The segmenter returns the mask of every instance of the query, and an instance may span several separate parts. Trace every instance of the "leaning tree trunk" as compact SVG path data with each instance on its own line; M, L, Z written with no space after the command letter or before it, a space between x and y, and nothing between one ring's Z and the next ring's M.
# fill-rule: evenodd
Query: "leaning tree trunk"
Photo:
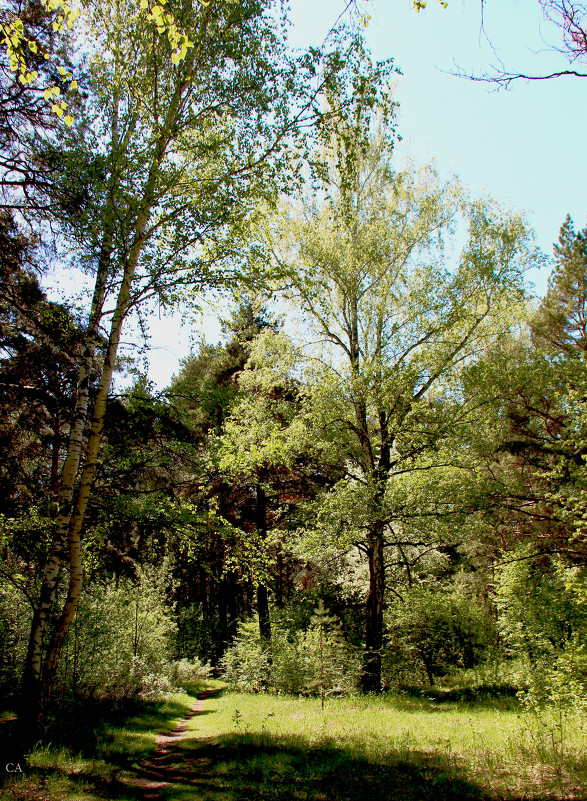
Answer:
M52 543L44 567L38 602L34 610L23 674L19 720L28 737L36 738L38 717L42 694L41 683L43 648L48 621L55 608L56 596L63 568L68 560L68 543L76 482L78 478L89 414L90 383L95 366L95 355L100 335L99 331L107 289L113 246L114 220L115 216L113 190L116 177L112 169L107 192L107 203L104 210L102 238L87 329L85 335L84 346L80 361L74 413L70 428L67 454L57 483L53 475L52 488L55 510L55 519ZM111 149L114 161L119 148L118 124L119 96L115 89L113 93L113 111L111 135Z
M52 633L45 657L41 679L40 698L40 711L43 712L49 700L54 684L60 656L67 633L74 619L81 597L83 586L83 559L81 534L97 463L108 398L114 370L121 331L128 306L131 285L140 252L137 242L136 253L131 253L132 258L127 266L118 297L116 309L113 317L107 352L93 409L91 424L81 476L68 532L69 548L69 584L67 597L61 613ZM143 227L147 224L144 218Z
M85 451L82 456L82 441L88 414L77 408L68 452L62 473L62 497L66 502L60 508L56 526L56 553L67 545L69 558L69 583L67 597L58 620L53 629L44 660L41 660L44 630L34 619L31 635L35 651L30 675L25 677L24 688L26 693L27 680L33 684L35 694L26 707L28 721L33 728L39 728L54 686L61 653L67 633L75 616L81 597L83 585L83 568L81 534L97 463L108 396L112 380L123 322L130 306L132 285L139 260L146 241L147 226L155 200L156 187L161 167L181 105L182 97L193 71L195 55L192 51L186 60L184 80L178 80L155 146L136 219L133 244L124 265L122 279L111 324L107 351L91 416L91 423ZM46 621L54 605L61 560L53 555L45 570L41 599ZM102 309L106 283L102 289L97 278L92 314ZM89 385L91 371L86 371L84 361L78 387L78 400ZM77 491L73 490L76 475L81 464L81 470ZM108 231L107 214L103 220L105 236Z
M83 441L87 423L90 385L99 333L99 327L106 290L112 244L112 238L108 225L105 231L98 266L90 316L79 371L74 414L70 429L67 454L59 479L59 490L52 486L56 509L53 538L44 568L38 602L33 614L23 674L19 720L26 735L34 740L38 734L36 725L41 697L42 649L49 618L55 607L56 595L63 567L67 562L68 531L71 518L74 490L82 456Z

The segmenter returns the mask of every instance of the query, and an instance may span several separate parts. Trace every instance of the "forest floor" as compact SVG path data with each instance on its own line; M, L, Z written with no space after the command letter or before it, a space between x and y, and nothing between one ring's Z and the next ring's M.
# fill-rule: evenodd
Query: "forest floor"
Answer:
M450 694L436 697L397 696L326 698L323 710L319 699L228 692L217 682L210 683L191 694L175 694L158 703L144 703L132 709L77 706L67 710L67 724L56 722L52 746L35 749L21 766L22 773L8 770L0 798L4 801L257 801L492 801L587 800L587 768L586 735L580 721L547 713L537 716L523 712L514 698L455 701Z

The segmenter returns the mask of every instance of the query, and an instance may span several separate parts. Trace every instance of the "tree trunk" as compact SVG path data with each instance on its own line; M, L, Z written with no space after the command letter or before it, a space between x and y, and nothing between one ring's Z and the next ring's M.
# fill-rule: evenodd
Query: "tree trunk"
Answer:
M87 429L91 377L95 366L95 354L100 335L99 331L107 288L113 249L114 211L113 189L116 178L112 165L103 220L103 229L94 288L77 383L74 415L70 428L67 452L59 480L59 489L52 483L52 489L55 502L55 524L52 543L44 568L38 603L33 614L26 659L23 673L21 699L21 714L26 728L35 730L42 693L41 686L42 652L48 619L54 608L63 563L65 562L74 493L82 457L84 435ZM119 145L118 130L118 115L119 97L116 90L113 94L113 112L111 136L111 151L113 164L118 154Z
M236 638L238 631L238 622L237 599L236 575L234 571L229 571L226 576L225 580L226 586L227 612L227 645L231 645Z
M383 615L385 576L383 553L384 549L383 534L383 526L379 524L368 534L369 592L366 605L365 649L364 653L360 685L362 692L381 692L381 672L383 637Z
M111 250L111 235L105 230L99 261L85 345L80 364L74 416L70 429L67 455L61 472L59 493L56 499L56 515L52 544L44 568L38 603L33 614L26 658L23 673L20 710L19 716L33 740L38 738L40 721L37 720L43 693L41 688L42 654L48 619L54 608L63 565L66 561L68 535L75 484L82 456L83 440L87 422L90 384L99 334L99 327L105 295Z
M367 550L369 569L369 591L366 606L365 648L360 685L363 692L373 692L377 693L381 691L381 674L383 639L383 616L385 596L385 574L384 551L385 512L384 507L385 488L390 475L391 455L390 444L392 440L388 426L387 415L381 409L378 414L379 420L380 453L375 470L371 472L373 483L373 494L370 504L370 529L367 535Z
M267 641L271 640L271 626L268 601L268 595L266 586L260 583L257 587L257 610L259 621L259 630L261 638Z
M259 628L261 639L268 641L271 639L271 627L269 611L267 586L260 582L257 587L257 610L259 622ZM266 497L265 492L261 484L257 484L256 511L256 521L257 529L263 542L266 538L267 531L266 524Z
M81 537L83 524L98 461L98 457L110 389L114 372L122 327L129 307L130 294L135 272L144 244L144 235L153 200L152 195L160 158L154 160L146 188L142 207L139 212L135 232L135 240L125 267L111 324L109 340L93 410L91 424L74 508L69 521L69 585L67 598L58 621L53 630L45 658L41 683L41 712L47 704L54 684L59 659L65 638L75 616L81 597L83 585L83 561Z
M36 707L35 718L39 724L51 694L65 638L77 611L83 587L83 570L81 534L97 463L109 392L114 371L122 327L131 302L131 290L137 266L145 243L147 226L155 199L157 183L165 154L172 138L183 95L192 73L195 55L193 51L187 57L183 78L178 80L154 148L135 223L133 243L123 264L122 277L111 322L109 340L92 413L91 423L84 455L82 446L87 417L90 378L107 284L112 248L111 223L114 213L110 205L106 207L103 220L104 234L85 350L78 385L76 412L67 455L62 472L59 516L56 523L55 548L46 566L41 595L40 614L34 616L30 644L33 651L28 672L25 667L24 691L32 683L35 696L35 707L28 707L29 714ZM69 549L69 586L66 600L53 632L42 663L43 636L48 616L54 605L62 551L67 542ZM118 155L117 131L113 131L111 146L113 158ZM80 465L83 465L76 493L75 481ZM114 120L117 125L117 101L115 97Z
M284 604L284 573L283 556L281 550L277 553L277 573L276 577L275 600L276 606L279 608L283 608Z
M92 420L75 505L70 519L69 532L69 585L67 597L59 619L53 630L45 658L42 672L40 701L41 711L46 707L54 685L59 659L65 638L75 616L81 597L83 585L83 560L81 534L97 463L108 397L112 380L122 325L127 311L130 288L140 250L139 248L127 269L119 293L116 310L113 317L107 353L93 410Z
M425 658L423 658L425 668L430 685L432 688L434 685L434 675L431 664L429 660Z

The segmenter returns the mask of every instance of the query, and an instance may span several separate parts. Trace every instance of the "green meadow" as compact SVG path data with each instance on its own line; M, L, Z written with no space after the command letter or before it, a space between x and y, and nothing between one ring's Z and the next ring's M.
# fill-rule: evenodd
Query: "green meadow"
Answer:
M587 799L587 758L585 754L585 732L579 719L544 711L539 717L520 709L515 698L495 698L469 702L454 700L455 692L437 693L436 698L392 695L327 698L323 709L318 698L227 692L217 683L208 683L216 692L186 724L185 733L163 754L153 759L158 736L172 730L184 718L196 700L191 694L173 694L160 703L144 704L117 719L107 718L84 730L82 709L61 729L62 743L33 751L22 774L9 778L0 797L9 801L89 801L157 798L166 801L247 801L254 798L281 801L405 801L561 799Z

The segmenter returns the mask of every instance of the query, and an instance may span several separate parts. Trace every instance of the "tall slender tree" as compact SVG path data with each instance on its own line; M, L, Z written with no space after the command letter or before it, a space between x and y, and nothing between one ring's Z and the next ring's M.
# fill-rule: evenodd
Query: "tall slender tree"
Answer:
M60 204L60 221L70 254L88 268L94 279L79 367L75 407L67 451L60 473L57 516L32 625L24 676L24 717L37 721L52 691L61 649L77 608L83 587L82 540L83 523L98 460L106 409L123 326L130 313L155 296L162 305L174 302L181 290L229 284L243 275L244 263L238 247L254 209L272 200L289 161L288 148L296 131L315 118L314 94L305 90L304 77L315 70L316 53L294 63L287 55L271 3L261 0L232 3L215 0L207 4L173 3L169 13L190 35L177 54L162 18L160 36L135 2L97 0L87 9L85 34L92 47L90 68L85 81L89 100L70 137L57 144L51 140L37 150L38 158L57 165L50 192L59 198L62 186L75 182L81 189L74 205ZM64 565L67 570L66 598L52 626L53 618ZM104 353L96 354L101 331L107 330ZM90 394L90 382L96 378L96 392ZM165 16L163 7L151 12Z

